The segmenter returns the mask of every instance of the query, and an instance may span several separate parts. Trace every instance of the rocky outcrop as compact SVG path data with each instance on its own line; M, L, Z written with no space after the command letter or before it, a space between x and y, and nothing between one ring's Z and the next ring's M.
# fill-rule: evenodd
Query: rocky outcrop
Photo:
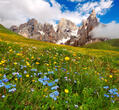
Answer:
M98 20L97 20L95 11L93 10L91 14L90 15L87 20L84 20L81 27L80 26L77 35L78 33L77 37L78 35L77 39L76 37L72 38L68 41L65 43L68 45L76 46L80 46L85 44L91 40L92 42L92 38L89 34L92 30L93 29L99 24Z
M59 42L58 40L57 44L63 44L65 40L66 41L68 40L73 36L77 36L78 28L74 23L69 20L67 20L63 18L62 18L57 27L57 33Z
M18 27L16 26L12 26L10 29L15 32L25 37L34 39L44 41L60 44L63 44L75 46L79 46L93 42L98 41L102 41L102 39L92 38L91 34L89 33L99 24L100 24L97 19L96 16L95 10L93 10L89 17L85 20L83 21L82 26L78 27L71 21L66 19L62 18L57 26L57 29L54 29L53 25L47 23L43 24L38 23L38 21L34 19L29 20L27 23L22 24Z

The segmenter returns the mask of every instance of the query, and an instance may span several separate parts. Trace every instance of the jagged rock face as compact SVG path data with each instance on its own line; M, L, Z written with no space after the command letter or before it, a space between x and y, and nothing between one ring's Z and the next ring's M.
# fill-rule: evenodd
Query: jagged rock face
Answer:
M98 20L97 20L95 11L93 10L90 16L89 16L87 20L83 21L83 24L80 28L79 26L78 35L78 40L77 38L71 39L67 42L66 43L66 44L76 46L80 46L86 44L86 41L87 43L90 39L91 41L91 36L89 34L92 30L93 29L99 24Z
M57 35L53 28L54 27L50 24L45 24L43 25L38 23L38 21L34 19L29 20L27 23L21 24L18 28L17 26L13 26L9 29L25 37L34 39L43 41L54 42L55 43L57 39L56 40L57 36Z
M14 25L14 26L11 27L11 30L16 33L18 33L19 28L18 27Z
M67 19L62 18L58 25L57 31L58 37L59 40L66 39L68 39L72 37L72 36L76 36L77 34L78 27L72 22L69 20L65 20Z
M79 46L93 42L102 41L102 39L96 39L92 38L92 37L90 33L99 23L96 17L96 14L94 10L93 10L89 17L88 16L87 20L83 21L82 26L78 27L72 22L69 20L63 19L63 17L57 26L57 30L54 30L54 29L53 25L47 23L43 24L38 23L38 21L34 19L29 20L27 23L22 24L18 27L16 26L12 26L10 29L15 32L28 38L30 38L38 40L50 42L59 44L63 44L75 46Z

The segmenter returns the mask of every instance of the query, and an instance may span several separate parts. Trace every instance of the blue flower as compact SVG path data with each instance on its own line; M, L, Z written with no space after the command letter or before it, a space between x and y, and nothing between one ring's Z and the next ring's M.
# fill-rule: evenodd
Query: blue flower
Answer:
M3 82L8 82L10 80L6 79L3 79Z
M41 72L37 74L39 75L43 74L41 73Z
M48 82L46 81L44 81L43 84L44 85L48 84Z
M57 100L57 95L58 97L59 93L58 91L54 91L54 92L49 94L49 96L55 100Z
M58 79L55 79L54 82L58 82Z
M25 70L24 73L25 74L28 72Z
M50 88L52 89L50 90L57 90L55 89L59 88L59 86L55 86Z
M46 81L47 80L51 80L46 76L44 76L43 80Z
M0 85L0 88L5 86L4 82L3 84L2 82Z
M5 98L5 95L2 95L2 98Z
M36 73L33 74L36 76Z
M20 73L16 72L11 73L14 75L20 75L18 74Z
M30 70L36 72L38 70L34 68Z
M4 74L3 77L6 78L6 74Z
M0 80L0 83L2 83L2 80Z
M43 83L43 79L41 78L39 78L38 81L41 81L39 82Z
M52 82L48 83L48 86L52 86L56 83L55 82Z
M105 94L104 93L104 97L109 97L109 95Z
M18 78L21 78L23 76L21 75L17 75Z
M10 92L15 92L16 90L16 88L13 88L8 91Z
M11 88L11 85L5 85L6 90L7 89Z
M109 86L105 86L102 88L107 89L109 88Z
M52 71L48 71L48 74L54 74L54 72Z

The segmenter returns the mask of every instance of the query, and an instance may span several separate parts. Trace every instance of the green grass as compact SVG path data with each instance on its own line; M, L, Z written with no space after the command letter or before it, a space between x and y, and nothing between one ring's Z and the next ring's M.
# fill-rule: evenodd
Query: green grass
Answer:
M94 49L93 46L89 48L83 48L52 44L50 43L43 42L25 38L12 32L8 30L2 26L0 26L0 110L69 110L113 110L118 110L119 106L119 96L116 94L119 94L119 81L118 77L119 73L119 52L113 48L114 47L118 48L118 45L115 44L114 41L108 41L112 47L107 48L107 46ZM109 94L109 89L116 89L115 93ZM51 93L55 92L54 97ZM103 88L108 85L107 89ZM110 96L105 97L105 94Z
M102 42L92 43L94 44L89 44L83 47L87 48L98 49L111 50L115 51L119 51L119 39L114 39L110 40Z

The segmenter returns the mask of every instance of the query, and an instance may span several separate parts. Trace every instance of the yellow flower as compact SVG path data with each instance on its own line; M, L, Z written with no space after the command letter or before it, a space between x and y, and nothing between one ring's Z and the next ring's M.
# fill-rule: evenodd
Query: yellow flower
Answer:
M19 79L15 78L15 82L16 81Z
M103 80L104 80L104 78L100 78Z
M56 64L56 62L53 63Z
M9 52L12 52L12 49L10 49Z
M33 55L31 58L32 59L34 59Z
M107 82L107 79L105 79L105 82Z
M68 91L70 90L66 89L63 91L68 94L70 92Z
M29 77L29 74L27 74L26 77Z
M0 78L2 75L3 74L0 74Z
M75 52L73 55L74 56L76 56Z
M29 62L26 62L27 66L30 66Z
M49 66L49 64L45 64L48 66Z
M22 56L22 54L20 53L15 54L18 56Z
M38 65L41 63L37 62L35 63Z
M17 65L17 62L14 62L14 65Z
M35 82L35 80L32 80L32 82Z
M108 76L111 78L114 76L110 75Z
M71 59L69 57L65 57L65 60L68 61Z
M45 87L44 92L47 92L48 88L46 88Z

